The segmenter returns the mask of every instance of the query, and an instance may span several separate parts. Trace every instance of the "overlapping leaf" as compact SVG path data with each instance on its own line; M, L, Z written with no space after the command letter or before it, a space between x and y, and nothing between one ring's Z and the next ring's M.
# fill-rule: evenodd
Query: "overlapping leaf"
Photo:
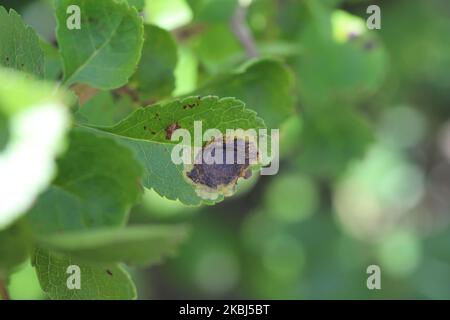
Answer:
M84 123L88 123L94 125L110 126L125 118L129 114L133 112L136 108L135 103L127 96L121 96L116 99L111 92L105 91L99 91L93 98L89 100L78 109L76 113L76 117L79 118L79 122Z
M51 44L41 40L40 43L42 49L43 49L45 62L44 66L45 70L45 79L50 80L57 80L61 77L62 73L62 68L60 55L58 49Z
M8 13L4 7L0 6L0 65L33 74L42 78L44 74L44 54L40 46L38 37L33 29L25 25L18 14L12 8Z
M131 6L135 6L138 11L142 11L145 7L145 0L127 0L130 5Z
M305 120L301 140L303 151L298 158L298 162L302 170L321 176L335 176L342 172L351 159L364 156L367 147L373 139L373 132L371 127L367 120L361 115L345 107L339 108L330 108L326 113L310 114ZM332 121L327 120L331 117Z
M139 183L142 169L128 149L105 137L98 137L93 133L77 129L70 134L71 141L68 151L58 162L59 174L49 189L41 195L33 207L28 213L27 218L35 234L46 234L65 231L86 229L107 226L115 226L122 225L125 221L128 210L136 201L140 193Z
M101 266L93 266L79 261L69 256L57 255L49 252L43 249L39 249L35 253L33 264L36 270L39 281L43 290L51 299L64 300L90 300L94 299L115 300L128 300L136 298L136 289L130 277L123 268L116 264L108 264ZM71 270L70 266L79 267L80 289L71 289L67 284L70 280Z
M134 226L122 229L116 229L104 228L91 231L73 232L40 237L38 241L40 245L49 248L53 251L59 252L89 263L105 264L109 263L122 262L135 265L148 265L160 262L164 256L170 255L174 253L180 241L184 239L186 234L185 228L181 226Z
M110 89L118 87L125 84L133 73L139 60L143 42L143 23L135 8L130 6L124 1L102 0L91 1L87 0L58 0L56 6L56 12L58 24L57 31L57 36L64 67L64 82L68 85L75 83L85 83L97 88ZM68 18L67 9L74 4L81 9L81 20L80 29L69 29L67 25Z
M149 99L156 100L170 96L175 87L175 81L174 72L177 62L177 48L175 42L170 33L158 27L151 25L145 25L144 32L145 40L141 59L135 74L132 79L132 83L138 90L142 100L144 101Z
M295 114L294 107L294 98L293 94L294 84L294 79L293 75L285 65L278 61L270 59L261 59L246 64L236 71L225 75L219 76L195 92L202 95L207 94L222 96L232 96L237 98L252 106L265 121L268 127L273 128L279 128L283 121Z
M195 20L205 22L212 22L216 23L219 22L228 21L234 12L238 2L237 0L187 0L187 2L191 8L193 12Z
M0 232L0 280L4 280L8 278L9 274L19 265L25 261L28 257L31 245L27 234L26 229L23 224L18 223Z
M301 100L306 108L315 108L323 106L333 106L337 101L356 102L375 92L381 84L386 72L386 55L382 44L375 35L367 33L363 22L361 20L362 30L347 30L344 41L337 41L333 36L333 29L339 27L330 23L331 17L331 10L322 7L320 3L314 3L312 12L311 22L303 31L298 42L302 49L301 54L295 64L298 77L298 84Z

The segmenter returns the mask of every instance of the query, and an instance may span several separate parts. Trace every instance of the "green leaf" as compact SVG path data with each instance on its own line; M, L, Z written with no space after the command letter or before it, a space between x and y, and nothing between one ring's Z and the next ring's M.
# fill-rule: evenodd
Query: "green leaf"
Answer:
M13 272L16 267L26 261L28 257L30 248L30 240L27 231L22 223L17 223L7 229L0 232L0 279L7 279L9 273Z
M0 230L4 228L30 208L37 195L47 187L54 175L55 167L55 157L62 151L65 134L68 128L68 109L61 94L55 93L53 88L47 84L36 81L21 73L2 69L0 73L0 114L3 119L2 132L8 132L9 137L0 152Z
M58 162L59 172L51 187L41 195L33 207L28 213L27 218L34 233L39 234L46 234L61 231L79 230L107 226L116 226L121 225L126 221L128 211L138 198L141 190L139 183L142 169L135 159L131 151L109 138L96 136L93 132L87 132L81 129L74 129L70 136L70 145L68 151Z
M235 67L237 63L241 63L246 57L243 47L238 40L229 26L226 24L215 23L217 24L209 24L207 28L192 40L194 50L199 60L206 71L211 74L215 74L230 70Z
M129 275L123 268L116 264L100 266L93 266L79 262L79 261L69 256L60 256L43 249L36 249L33 264L36 270L37 275L42 288L49 298L56 300L85 300L98 299L113 300L136 299L136 289ZM67 269L71 266L78 266L80 269L80 289L68 289L67 282L71 274Z
M7 117L1 111L0 114L0 153L6 147L10 138L10 125Z
M139 60L143 42L143 23L135 8L129 6L125 1L99 0L94 1L82 0L58 0L56 5L57 21L57 36L64 67L64 82L68 85L75 83L84 83L96 88L109 89L119 87L125 84L133 73ZM81 29L69 30L65 24L69 16L66 11L70 5L78 5L81 9Z
M45 59L45 79L52 80L57 80L62 76L62 71L61 58L58 49L51 44L41 39L40 43L42 50L43 48Z
M177 48L174 40L170 33L165 30L155 26L149 25L145 25L144 30L144 34L145 40L143 48L141 60L137 70L132 79L140 94L142 100L146 100L150 99L157 100L170 96L175 87L175 81L174 72L177 62Z
M381 85L386 73L386 54L382 43L373 34L365 33L365 23L361 21L361 29L353 30L349 27L345 39L340 39L342 35L342 30L346 28L344 19L344 25L338 23L343 20L338 20L334 25L334 38L331 37L332 29L324 29L328 32L324 35L322 28L312 24L307 27L300 38L300 43L303 49L295 64L298 77L298 85L302 102L306 108L315 108L319 106L336 104L337 101L353 103L361 100L374 93ZM316 18L330 20L332 16L326 11ZM346 21L350 26L354 21Z
M142 11L145 7L145 0L127 0L130 6L135 6L138 11Z
M97 229L92 231L74 232L44 236L38 239L40 246L46 247L53 251L66 254L85 262L107 264L107 263L124 262L128 264L139 265L148 265L161 262L163 257L169 255L173 255L179 244L186 236L186 228L179 226L132 226L124 229Z
M143 140L135 140L131 138L119 138L123 143L134 151L144 169L143 186L149 189L154 189L160 195L169 199L174 200L178 199L183 203L189 205L197 205L201 204L201 199L197 194L193 185L186 180L183 165L174 165L171 159L171 153L174 145L166 143L161 143Z
M187 0L187 2L191 8L194 14L194 18L196 21L217 23L218 22L227 22L233 14L238 2L237 0Z
M174 144L177 143L172 141L167 136L167 128L176 121L180 128L184 128L194 135L194 121L202 121L203 131L211 128L215 128L221 131L228 129L239 128L245 129L256 128L263 128L264 124L263 120L257 116L255 112L245 107L244 103L234 98L219 98L215 96L208 96L204 97L196 96L153 105L139 109L122 121L112 127L100 129L120 136L157 142Z
M195 94L205 95L232 96L244 101L252 106L257 113L264 119L269 128L279 128L282 122L295 113L294 108L294 79L293 75L287 67L282 63L278 61L270 59L264 59L260 60L256 60L244 65L236 71L225 75L219 76L203 86Z
M39 39L33 29L25 25L19 15L12 8L8 13L4 7L0 6L0 65L33 74L43 78L44 72L44 54L39 44Z
M123 119L137 108L128 96L114 97L112 93L107 91L101 91L76 111L76 116L84 120L79 123L87 123L94 125L111 126Z
M185 204L196 205L201 204L201 199L196 192L196 188L185 176L183 164L176 165L172 162L171 155L172 150L176 143L170 140L168 133L174 124L189 131L192 139L194 135L194 121L202 121L203 132L211 128L215 128L225 133L226 129L257 129L266 127L263 120L256 116L255 112L245 108L244 103L233 98L225 98L221 99L209 95L208 97L191 97L180 100L157 104L140 109L113 127L97 127L97 129L111 134L123 143L133 149L145 170L143 182L146 188L152 188L161 195L173 200L178 199Z
M304 126L301 137L301 142L303 150L298 159L298 163L302 170L319 176L335 176L341 173L346 167L349 161L363 156L368 146L373 140L373 130L370 125L364 117L348 108L329 108L326 113L309 114L305 114Z

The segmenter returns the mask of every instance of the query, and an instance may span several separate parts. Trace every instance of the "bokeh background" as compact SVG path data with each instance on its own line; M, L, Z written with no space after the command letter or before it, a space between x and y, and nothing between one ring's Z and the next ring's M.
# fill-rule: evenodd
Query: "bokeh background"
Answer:
M263 298L268 299L376 299L385 298L450 299L450 2L446 0L392 0L380 1L346 0L147 0L143 14L145 21L172 31L178 47L175 95L183 95L198 88L206 80L235 68L253 56L276 58L286 63L295 80L295 87L281 100L294 99L297 112L281 125L281 171L275 176L255 176L239 186L238 194L215 206L192 208L162 198L152 191L147 191L141 204L132 210L132 222L188 223L191 227L190 237L181 247L177 256L146 270L132 270L141 299ZM54 43L55 24L50 0L1 0L0 4L8 8L15 8L44 39ZM11 278L10 290L12 298L43 298L32 268L26 266ZM381 30L368 31L366 27L367 7L375 3L381 7ZM368 290L366 268L373 264L381 266L381 290ZM230 22L241 14L241 23L250 34L250 45L243 45ZM258 91L254 91L249 105L258 102ZM250 85L239 90L257 90ZM226 94L234 95L229 87Z

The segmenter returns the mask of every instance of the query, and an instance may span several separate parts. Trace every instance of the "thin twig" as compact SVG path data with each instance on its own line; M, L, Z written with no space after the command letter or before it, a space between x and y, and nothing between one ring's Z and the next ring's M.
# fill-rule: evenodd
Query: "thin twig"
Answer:
M250 29L248 27L246 20L247 11L247 7L240 5L238 5L234 14L231 19L230 24L232 30L235 35L241 44L244 48L248 57L251 58L258 56L258 51Z
M10 300L10 297L6 287L6 285L3 280L0 279L0 298L3 300Z
M178 43L182 43L196 36L201 33L206 29L206 25L202 23L194 23L196 24L191 24L180 27L173 30L172 31L173 36L175 37Z

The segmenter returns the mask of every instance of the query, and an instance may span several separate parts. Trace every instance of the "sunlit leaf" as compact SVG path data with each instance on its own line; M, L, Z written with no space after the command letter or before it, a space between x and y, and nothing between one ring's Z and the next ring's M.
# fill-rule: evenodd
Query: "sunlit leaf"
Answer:
M0 112L3 124L3 131L8 133L9 137L0 152L0 192L2 200L0 204L0 229L4 228L25 212L32 204L36 197L47 187L54 175L55 169L55 157L62 151L64 138L68 125L68 111L60 94L53 94L53 89L47 84L40 83L23 75L0 70Z

